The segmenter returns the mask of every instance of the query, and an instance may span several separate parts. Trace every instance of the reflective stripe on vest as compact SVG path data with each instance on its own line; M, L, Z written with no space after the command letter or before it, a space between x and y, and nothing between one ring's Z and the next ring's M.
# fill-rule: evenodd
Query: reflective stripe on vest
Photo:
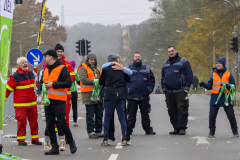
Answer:
M65 101L67 101L67 88L60 88L56 89L52 88L48 88L50 89L47 89L47 92L49 99ZM58 82L58 78L64 65L61 65L53 69L50 75L49 74L49 70L47 67L44 71L43 76L43 82L46 83L47 81L52 82Z
M94 79L98 77L96 76L95 75L91 68L89 66L88 67L86 63L83 63L79 68L78 70L80 70L81 67L83 67L87 70L88 78L89 79ZM93 86L87 85L85 85L81 82L80 81L81 91L82 93L89 92L91 92L93 90ZM100 76L101 74L101 72L99 68L97 66L97 71L98 69Z
M229 84L230 72L226 71L223 75L221 79L220 76L215 72L213 72L213 79L212 92L210 93L215 94L219 94L221 87L222 89L222 84ZM227 88L227 93L229 93L229 91Z

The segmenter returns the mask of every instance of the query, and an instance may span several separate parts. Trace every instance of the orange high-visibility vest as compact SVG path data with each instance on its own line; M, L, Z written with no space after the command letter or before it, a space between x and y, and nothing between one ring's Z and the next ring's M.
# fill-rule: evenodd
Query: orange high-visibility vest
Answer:
M221 80L220 76L215 72L213 72L213 79L212 92L210 93L215 94L219 94L220 89L222 88L222 84L229 84L230 72L226 71L223 75ZM227 93L229 93L229 91L227 88Z
M97 78L97 75L95 75L91 68L89 66L88 67L86 63L84 63L81 65L80 66L78 70L79 71L81 67L83 67L87 70L88 78L89 79L93 79ZM85 85L81 82L80 82L81 90L82 93L89 92L91 92L93 90L93 86L87 85ZM101 72L99 68L97 67L98 72L99 70L99 72L101 76Z
M53 88L49 88L48 90L47 88L47 92L49 99L65 101L67 101L67 88L61 88L55 89ZM51 82L58 82L58 78L62 69L64 66L65 65L61 65L53 69L50 75L49 74L49 70L47 67L44 71L43 80L44 83L48 81Z

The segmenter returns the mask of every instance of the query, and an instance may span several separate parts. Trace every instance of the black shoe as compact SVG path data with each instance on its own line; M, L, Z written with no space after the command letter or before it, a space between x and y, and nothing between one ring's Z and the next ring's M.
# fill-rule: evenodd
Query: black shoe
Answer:
M180 130L176 130L169 132L170 136L171 135L179 134Z
M73 139L70 143L69 141L70 150L73 155L77 150L77 148L74 140Z
M66 144L69 144L68 140L66 140Z
M24 141L23 141L19 143L19 146L27 146L27 143Z
M179 133L179 135L186 135L186 133L185 129L181 129Z
M157 134L153 131L149 131L151 132L146 132L145 135L155 135Z
M98 139L98 135L96 134L92 134L94 135L89 135L89 139Z
M208 138L215 138L215 135L213 133L209 133Z
M45 152L45 155L59 155L60 154L59 151L59 145L52 145L52 149L48 152Z
M38 145L42 145L42 141L41 143L38 139L37 141L32 142L32 144Z

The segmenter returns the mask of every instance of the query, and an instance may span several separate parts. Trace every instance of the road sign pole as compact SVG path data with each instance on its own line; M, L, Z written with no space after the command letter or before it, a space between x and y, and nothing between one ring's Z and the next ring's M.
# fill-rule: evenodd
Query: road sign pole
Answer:
M37 96L36 89L37 91L36 87L38 87L37 79L38 79L37 75L38 75L37 65L34 65L33 72L35 77L34 86L34 90Z

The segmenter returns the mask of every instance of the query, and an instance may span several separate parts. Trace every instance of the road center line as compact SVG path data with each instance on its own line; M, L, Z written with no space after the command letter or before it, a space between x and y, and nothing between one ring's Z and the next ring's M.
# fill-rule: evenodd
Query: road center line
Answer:
M120 145L122 144L120 143L119 142L115 148L116 149L122 149L124 147Z
M108 160L116 160L117 159L119 154L111 154L111 155Z

